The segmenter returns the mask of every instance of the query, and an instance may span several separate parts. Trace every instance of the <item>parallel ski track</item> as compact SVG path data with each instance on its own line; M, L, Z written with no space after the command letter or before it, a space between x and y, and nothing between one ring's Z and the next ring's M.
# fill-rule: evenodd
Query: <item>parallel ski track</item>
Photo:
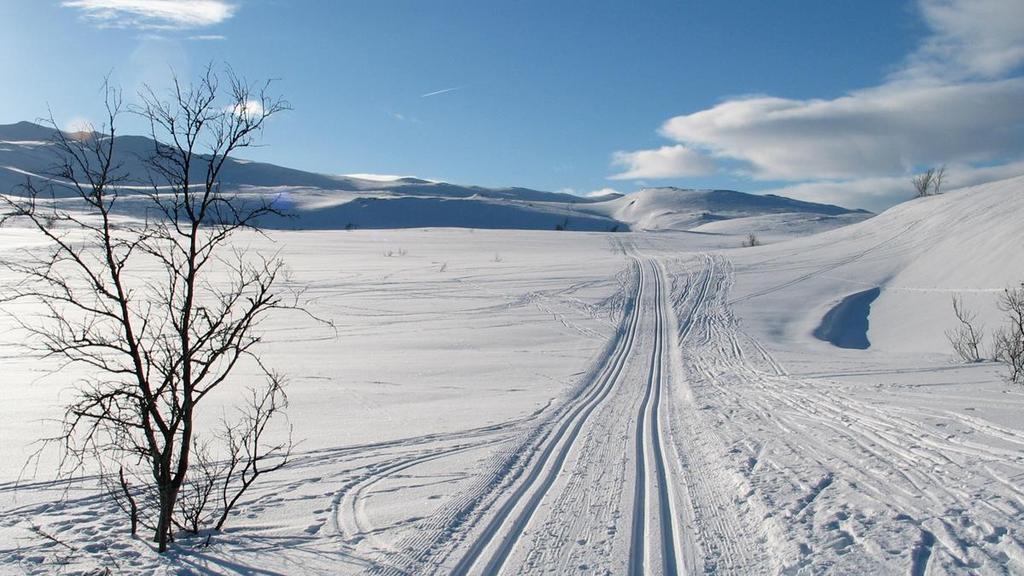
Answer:
M809 380L791 376L760 342L742 331L730 307L731 266L719 257L706 257L700 272L690 276L697 292L708 292L685 304L680 336L688 352L683 368L701 404L735 411L728 418L695 426L714 447L711 453L726 453L727 446L748 458L749 464L706 468L686 478L700 500L715 494L701 483L709 476L723 473L749 494L768 493L777 502L786 502L786 516L760 524L771 554L750 547L750 526L764 515L757 498L747 497L746 506L755 506L758 513L741 515L739 509L724 513L713 498L704 509L712 512L693 519L706 531L700 535L710 545L704 564L722 573L769 573L790 570L822 571L818 556L792 548L793 543L820 538L822 529L850 539L848 547L857 553L838 556L851 563L841 570L865 573L887 571L904 562L912 574L984 566L1000 566L1021 549L1019 543L993 527L1019 524L1024 490L1008 484L971 493L964 486L998 484L997 466L1010 478L1021 466L1022 434L987 422L972 422L972 417L927 407L895 406L869 400L827 380ZM881 531L857 519L857 506L881 511L902 521ZM970 429L956 436L929 423L938 418ZM901 538L908 547L903 555L877 553L879 548ZM848 523L834 526L816 515L850 515ZM765 442L736 439L772 438L770 450ZM692 411L684 416L700 420L702 412ZM761 471L766 464L775 468L770 474Z
M635 441L636 449L635 462L636 472L629 567L629 573L635 575L650 573L648 562L649 551L653 548L649 531L648 492L655 491L657 496L658 526L660 534L661 574L673 576L679 573L678 564L679 556L675 530L675 511L660 428L661 424L660 409L662 400L664 352L666 325L666 307L662 291L662 274L658 264L652 261L647 264L654 279L655 320L654 337L646 389L637 420ZM652 457L654 465L654 477L648 478L648 454Z
M466 553L450 573L459 576L471 573L481 562L485 562L479 574L496 574L501 570L540 503L558 476L585 423L614 387L633 349L641 314L641 303L647 286L640 260L633 257L638 280L631 313L625 333L592 384L577 398L573 407L565 412L554 433L547 438L545 446L517 488L495 513ZM484 555L491 549L489 556Z

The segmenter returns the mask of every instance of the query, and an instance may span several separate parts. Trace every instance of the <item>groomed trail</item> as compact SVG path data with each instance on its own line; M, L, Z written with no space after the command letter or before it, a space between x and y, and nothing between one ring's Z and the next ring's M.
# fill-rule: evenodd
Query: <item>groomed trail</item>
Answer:
M659 238L634 238L635 245L614 240L603 275L584 281L568 273L514 294L501 291L520 271L497 277L492 269L453 279L412 282L404 298L414 302L445 287L454 293L455 311L424 310L417 313L491 320L509 308L537 308L545 321L593 343L568 379L558 380L558 396L540 395L524 409L438 431L434 426L404 437L304 450L244 504L245 528L224 533L182 555L198 573L441 575L544 574L658 575L731 574L1024 574L1024 429L992 418L992 405L1024 409L1024 395L1015 391L978 391L961 382L966 371L985 367L880 364L882 369L865 371L865 361L834 362L813 350L803 375L773 355L793 354L774 340L761 343L735 312L783 289L739 286L732 262L723 254L658 247ZM81 550L113 558L124 573L179 573L181 567L168 563L161 572L143 554L127 555L119 517L102 493L79 491L75 497L55 506L47 496L16 503L0 513L0 530L19 524L36 525L64 540L88 543ZM359 289L382 297L355 311L406 331L395 285ZM0 566L31 567L18 573L53 573L36 550L17 542L0 550ZM68 490L61 481L26 485L44 496ZM576 298L585 282L599 283L601 300ZM903 369L915 371L914 379L882 380ZM13 493L17 486L0 483L0 495ZM445 375L471 364L462 358ZM495 396L510 397L504 381ZM832 259L814 270L835 269ZM814 272L794 271L806 280Z
M384 574L424 573L485 574L582 570L595 573L684 574L699 567L693 532L683 518L685 491L678 484L677 449L665 432L671 397L668 378L678 330L670 302L667 275L658 261L625 251L628 261L629 293L619 329L580 384L563 402L518 421L446 436L407 440L362 452L370 461L353 473L333 499L333 529L366 557L368 572ZM408 528L408 537L397 544L377 537L383 532L368 523L366 495L375 484L393 480L411 468L487 448L491 450L471 488Z
M605 573L683 574L693 562L693 552L683 552L682 543L694 541L683 523L677 502L682 494L673 481L679 471L672 465L674 452L664 433L669 395L666 375L675 334L665 272L656 260L628 254L628 298L619 327L598 360L563 401L519 420L464 432L410 439L347 452L347 459L358 453L366 462L351 469L332 500L331 528L363 558L368 572L382 574L436 573L481 574L581 570ZM381 484L399 482L412 469L451 462L477 451L483 454L466 489L405 529L406 539L382 538L386 530L372 526L369 495Z
M837 382L792 377L762 344L742 330L731 309L732 265L722 255L694 254L675 259L655 259L629 249L629 295L618 331L577 388L561 402L519 420L472 431L386 446L334 498L335 529L361 550L367 572L382 574L697 574L772 574L794 572L932 573L977 571L1024 561L1024 546L1008 528L1024 521L1024 434L950 413L876 403ZM382 533L367 521L365 490L375 483L398 478L403 471L487 448L468 489L407 528L408 538L366 544ZM944 427L955 424L967 434L945 434Z

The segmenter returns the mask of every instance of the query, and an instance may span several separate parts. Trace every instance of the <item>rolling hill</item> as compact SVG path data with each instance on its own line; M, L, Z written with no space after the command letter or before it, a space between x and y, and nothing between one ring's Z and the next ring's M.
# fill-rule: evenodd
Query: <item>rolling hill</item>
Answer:
M297 229L407 228L440 227L590 231L693 231L725 235L759 233L771 239L802 235L838 227L871 216L868 212L768 195L759 195L727 190L692 190L673 188L651 188L627 195L607 195L590 198L518 187L490 188L408 178L385 180L313 173L270 164L230 158L221 173L221 185L239 195L271 197L295 217L263 222L266 227ZM55 162L54 129L26 122L0 126L0 191L16 194L26 178L44 179ZM139 136L118 136L114 144L126 178L126 199L121 208L129 213L141 209L141 203L130 198L133 187L148 187L149 173L144 160L154 148L153 140ZM73 192L57 184L53 189L59 201L73 204Z

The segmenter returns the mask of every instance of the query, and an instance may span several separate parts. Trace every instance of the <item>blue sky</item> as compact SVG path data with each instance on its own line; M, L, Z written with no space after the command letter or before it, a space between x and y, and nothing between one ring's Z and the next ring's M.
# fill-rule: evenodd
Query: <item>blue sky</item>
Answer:
M187 77L209 62L227 62L251 79L270 78L295 109L272 120L260 149L246 152L252 158L319 172L414 175L489 186L514 185L584 194L609 187L626 193L643 186L727 187L879 209L908 196L908 175L924 166L948 162L953 186L1024 173L1024 2L1017 0L810 1L806 0L694 2L343 0L6 0L0 4L0 64L6 89L0 90L0 123L37 119L50 107L63 126L98 118L101 79L106 73L130 95L143 82L164 86L170 67ZM128 120L121 131L143 131Z

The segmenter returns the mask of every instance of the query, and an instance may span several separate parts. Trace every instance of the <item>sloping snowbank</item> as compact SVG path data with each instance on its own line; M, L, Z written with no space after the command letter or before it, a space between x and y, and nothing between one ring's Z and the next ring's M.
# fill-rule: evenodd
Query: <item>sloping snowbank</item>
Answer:
M896 353L949 353L944 332L955 325L950 302L955 293L963 295L968 306L978 311L982 322L993 328L1000 321L995 301L1004 288L1024 282L1024 177L1018 177L904 202L869 220L833 231L776 245L743 250L730 255L736 263L737 275L749 281L738 282L736 298L745 315L767 332L783 336L785 341L806 340L825 312L845 296L875 287L882 288L879 297L872 305L868 336L874 351ZM793 308L792 302L802 302L801 308Z

